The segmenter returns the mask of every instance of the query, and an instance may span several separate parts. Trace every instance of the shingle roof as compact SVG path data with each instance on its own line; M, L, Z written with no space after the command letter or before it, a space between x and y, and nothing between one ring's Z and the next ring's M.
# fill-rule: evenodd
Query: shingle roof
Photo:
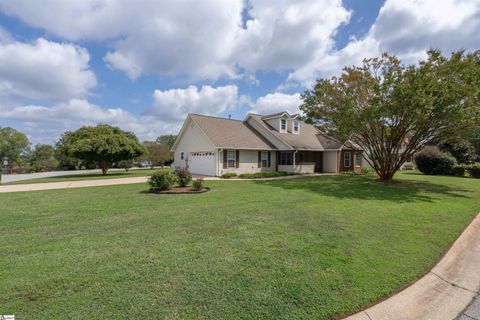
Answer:
M190 114L190 116L198 125L217 148L246 149L275 150L275 147L245 122L239 120L235 120L194 114Z

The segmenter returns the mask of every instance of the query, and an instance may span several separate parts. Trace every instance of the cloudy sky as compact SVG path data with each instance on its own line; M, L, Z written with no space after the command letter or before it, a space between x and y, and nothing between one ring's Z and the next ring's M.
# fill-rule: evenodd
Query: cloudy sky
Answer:
M248 111L267 114L283 110L297 112L301 92L310 87L316 78L338 75L344 65L358 64L364 57L372 57L386 51L396 54L406 63L413 63L424 57L427 47L439 48L446 53L462 48L470 50L480 49L480 0L343 0L139 0L135 1L115 0L0 0L0 126L11 126L26 133L33 143L52 143L66 130L99 123L110 123L135 132L142 140L153 139L161 134L175 133L188 112L232 117L242 119Z

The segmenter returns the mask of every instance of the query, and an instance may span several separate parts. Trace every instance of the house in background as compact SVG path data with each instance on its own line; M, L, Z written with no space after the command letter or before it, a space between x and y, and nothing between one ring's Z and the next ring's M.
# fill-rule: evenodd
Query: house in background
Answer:
M359 174L363 167L363 150L358 146L350 142L344 143L325 135L312 125L302 122L297 115L291 115L285 112L268 115L248 114L243 121L195 114L189 114L182 127L173 146L174 158L173 167L188 168L192 174L211 176L220 176L225 173L231 172L239 174L267 171L278 171L304 173L326 172L335 173L346 171L353 171Z

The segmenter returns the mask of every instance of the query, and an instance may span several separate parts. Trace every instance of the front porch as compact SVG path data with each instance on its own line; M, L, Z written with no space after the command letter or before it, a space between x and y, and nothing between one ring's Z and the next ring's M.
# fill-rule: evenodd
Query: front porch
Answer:
M302 173L321 173L325 172L332 173L338 172L337 169L338 156L336 151L277 151L277 166L276 170L280 171Z

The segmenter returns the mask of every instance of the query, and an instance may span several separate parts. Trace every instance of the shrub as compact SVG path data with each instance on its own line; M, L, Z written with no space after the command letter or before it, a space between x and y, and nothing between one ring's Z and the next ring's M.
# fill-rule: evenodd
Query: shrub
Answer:
M235 173L223 173L221 176L221 178L225 179L229 179L235 177L237 177L237 174Z
M452 167L457 163L453 157L443 153L438 150L438 149L430 147L423 150L415 155L414 160L417 167L419 171L425 174L430 175L437 175L441 174L446 175L450 174Z
M152 174L148 181L149 185L150 185L152 190L158 191L162 191L166 190L171 189L176 181L176 176L171 173L167 171L157 171Z
M284 172L278 172L274 171L272 172L264 172L248 173L244 173L239 175L239 178L244 179L257 179L266 178L277 177L284 176L293 175L296 173Z
M176 175L178 183L180 187L186 187L189 183L191 181L192 177L188 169L184 168L177 167L174 172L175 176Z
M415 165L412 163L405 163L402 167L401 169L404 170L413 170L415 169Z
M474 163L476 164L472 164L466 167L466 169L471 177L478 178L480 178L480 163Z
M464 177L466 169L467 168L463 165L454 165L451 170L450 174L454 176L463 177Z
M196 191L198 191L202 189L203 187L203 178L200 178L196 179L193 183L193 189Z
M369 175L376 174L375 170L373 168L369 167L363 167L362 170L361 174L364 175Z

